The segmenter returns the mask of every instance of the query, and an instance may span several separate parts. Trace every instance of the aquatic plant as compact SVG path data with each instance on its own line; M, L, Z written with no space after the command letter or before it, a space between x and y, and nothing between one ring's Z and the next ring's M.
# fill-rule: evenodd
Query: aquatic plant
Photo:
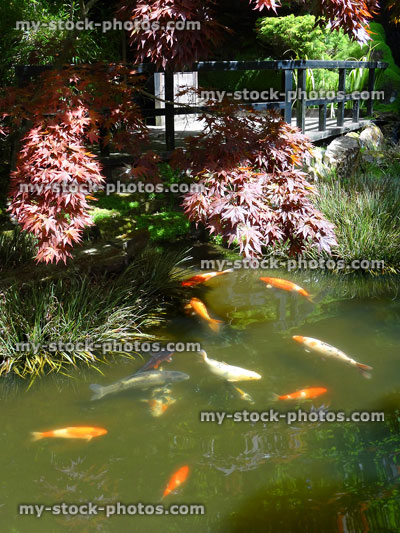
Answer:
M50 279L20 285L16 284L3 290L0 295L0 376L13 372L20 377L33 379L42 373L55 372L66 373L68 369L82 363L99 370L98 364L106 359L100 347L105 343L117 343L122 344L152 338L147 331L163 322L167 308L180 293L180 282L185 255L181 252L162 253L154 249L147 249L121 275L113 279L105 277L73 276L64 277L55 281ZM133 357L132 353L104 348L111 355Z
M317 188L319 193L315 200L316 207L335 225L338 244L333 248L333 255L343 259L348 263L354 260L385 260L385 273L394 272L400 272L400 184L397 176L386 175L378 177L367 173L354 175L341 183L338 179L328 179L319 183ZM308 250L306 255L316 257L314 250Z

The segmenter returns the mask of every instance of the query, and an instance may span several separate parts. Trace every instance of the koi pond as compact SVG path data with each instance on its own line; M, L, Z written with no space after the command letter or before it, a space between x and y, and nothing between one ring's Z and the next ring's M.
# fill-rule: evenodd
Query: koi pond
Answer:
M183 372L191 377L168 384L169 407L158 416L151 412L152 389L123 391L92 402L91 384L108 385L136 372L149 358L117 358L99 372L82 369L70 378L49 375L38 381L27 391L27 384L6 379L0 382L2 407L1 424L0 531L10 533L76 532L217 533L266 532L322 533L400 532L400 279L352 278L306 272L293 274L272 272L236 271L188 289L188 300L193 297L203 301L210 316L223 321L217 333L201 317L186 314L183 307L158 334L169 341L199 343L210 359L258 373L261 379L231 383L213 373L203 357L194 351L174 352L171 362L162 362L163 371ZM88 516L56 513L50 506L65 503L78 506L90 503L101 508L120 503L120 510L140 503L155 507L161 503L167 511L172 504L204 505L204 515L176 515L110 514L100 511ZM299 409L305 412L358 413L384 413L384 421L288 421L284 415ZM108 430L92 440L49 438L33 441L31 433L73 426L94 426ZM318 353L293 340L293 336L309 337L330 344L358 362L372 367L370 378L343 360ZM281 414L279 421L201 421L201 413L270 412L271 408ZM308 290L313 302L298 293L270 288L258 278L262 275L286 278ZM181 485L161 499L172 475L186 466ZM277 399L309 387L320 391L313 398ZM40 517L20 514L20 504L45 506Z

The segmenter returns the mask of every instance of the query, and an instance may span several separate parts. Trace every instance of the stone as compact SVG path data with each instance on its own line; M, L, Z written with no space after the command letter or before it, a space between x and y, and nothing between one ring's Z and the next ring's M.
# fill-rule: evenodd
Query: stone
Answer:
M314 147L311 151L311 157L309 161L305 166L303 170L308 174L308 179L311 181L317 181L327 176L330 172L330 168L324 164L323 160L326 149L319 147Z
M323 163L328 166L332 170L336 170L337 175L343 177L348 176L353 171L356 166L358 166L360 153L360 143L358 139L351 136L346 135L342 137L334 139L328 146L323 158Z
M380 128L374 124L369 124L364 128L359 137L360 141L362 147L371 150L381 150L384 144L384 136Z

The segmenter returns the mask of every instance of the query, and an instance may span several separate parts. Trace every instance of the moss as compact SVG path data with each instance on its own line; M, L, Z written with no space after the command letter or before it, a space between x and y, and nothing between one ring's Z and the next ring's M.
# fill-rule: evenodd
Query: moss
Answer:
M186 216L181 212L166 211L168 212L156 213L149 215L142 215L137 218L137 229L147 229L150 233L150 239L156 241L173 240L184 235L188 234L189 230L190 224Z

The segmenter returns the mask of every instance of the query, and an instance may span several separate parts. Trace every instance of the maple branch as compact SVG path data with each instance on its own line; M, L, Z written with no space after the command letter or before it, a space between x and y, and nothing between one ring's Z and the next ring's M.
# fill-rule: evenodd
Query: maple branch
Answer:
M175 106L183 108L190 110L194 107L193 106L189 104L178 102L173 101L161 98L154 95L145 90L146 89L136 88L137 92L155 101L157 101L165 104L172 104ZM217 115L221 113L217 110L213 110L209 107L203 111L206 113L212 115Z

